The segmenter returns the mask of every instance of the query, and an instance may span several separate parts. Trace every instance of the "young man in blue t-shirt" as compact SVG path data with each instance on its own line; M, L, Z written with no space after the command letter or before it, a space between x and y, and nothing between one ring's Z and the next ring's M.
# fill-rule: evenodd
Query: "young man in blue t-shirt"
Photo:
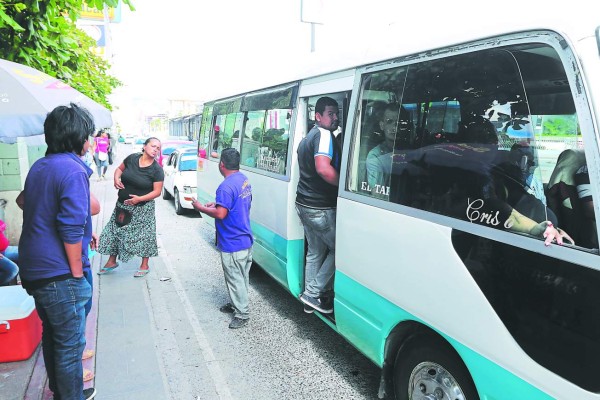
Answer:
M217 246L221 253L221 259L226 283L231 301L220 308L222 312L235 314L228 328L236 329L247 325L249 318L248 290L249 286L249 273L252 262L252 250L253 238L249 220L252 197L251 187L246 176L239 171L240 155L236 149L229 148L222 151L219 166L219 171L225 178L216 191L216 201L203 205L195 199L192 203L193 207L197 210L215 219L217 238Z

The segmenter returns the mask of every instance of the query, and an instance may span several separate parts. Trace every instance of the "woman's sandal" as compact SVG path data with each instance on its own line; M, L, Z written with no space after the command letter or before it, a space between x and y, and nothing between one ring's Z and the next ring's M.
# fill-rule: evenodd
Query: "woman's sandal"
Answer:
M114 266L110 267L105 267L107 266L102 267L97 273L99 275L103 275L116 269L119 265L118 261Z
M138 269L133 276L137 278L146 276L149 272L149 268L147 269Z
M90 358L94 356L95 355L95 351L92 349L85 349L82 355L82 360L85 360Z
M87 382L93 379L94 378L94 374L91 370L87 369L83 369L83 381L86 382Z

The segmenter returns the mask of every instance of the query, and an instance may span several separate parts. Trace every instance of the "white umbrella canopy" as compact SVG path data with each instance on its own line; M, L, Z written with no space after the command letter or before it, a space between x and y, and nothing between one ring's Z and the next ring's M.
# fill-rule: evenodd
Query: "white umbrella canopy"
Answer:
M87 109L93 116L96 129L112 127L112 116L109 110L63 82L40 71L24 65L0 59L0 143L15 143L17 137L24 137L44 134L43 125L47 114L59 105L68 105L72 102Z

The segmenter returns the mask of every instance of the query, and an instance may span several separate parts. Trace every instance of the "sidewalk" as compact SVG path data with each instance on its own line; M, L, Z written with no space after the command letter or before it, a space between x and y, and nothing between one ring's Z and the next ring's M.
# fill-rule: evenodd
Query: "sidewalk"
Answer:
M164 380L164 374L156 354L157 347L148 295L148 288L145 280L156 274L155 267L164 268L160 257L151 258L150 263L151 271L146 278L132 278L139 264L139 258L135 258L126 263L120 262L119 268L106 275L98 276L97 272L106 261L107 256L96 254L92 260L93 282L93 305L87 319L86 332L87 349L93 349L96 356L83 361L84 368L91 370L95 376L91 381L84 383L84 388L95 387L98 393L96 399L104 400L133 399L169 399ZM0 400L52 400L52 393L49 389L40 343L37 349L29 359L20 362L0 363ZM111 215L114 208L116 198L111 179L97 182L95 173L91 179L91 190L101 203L101 212L93 218L94 231L99 234Z

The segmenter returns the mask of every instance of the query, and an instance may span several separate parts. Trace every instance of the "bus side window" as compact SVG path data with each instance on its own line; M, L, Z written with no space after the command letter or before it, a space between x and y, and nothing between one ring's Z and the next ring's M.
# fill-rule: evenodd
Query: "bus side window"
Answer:
M251 167L256 167L260 143L261 143L264 135L265 115L264 109L259 111L251 111L247 112L244 136L242 145L241 158L241 164Z
M213 108L211 104L207 104L204 108L202 115L202 120L201 125L199 129L199 134L198 143L199 155L203 158L207 158L211 150L210 147L210 142L211 132L213 127L212 122L212 112Z
M520 62L528 63L527 52L516 46L507 51L486 50L471 54L460 55L377 71L364 75L360 96L363 121L355 125L354 166L350 169L355 173L353 190L392 202L469 221L498 229L532 235L543 240L538 228L547 220L557 224L561 221L547 205L543 186L548 180L547 168L552 155L539 154L544 145L538 145L532 121L538 122L540 115L530 115L532 109L537 110L544 118L563 113L563 121L547 123L553 130L547 140L560 141L555 130L576 125L572 100L559 91L552 103L534 91L526 94L526 88L533 87L527 82L537 77L524 73L519 67ZM402 104L396 114L409 113L407 118L381 116L379 124L382 139L386 137L384 126L387 118L395 130L390 130L391 143L384 152L382 143L370 149L368 128L376 125L369 119L368 107L380 100L385 104ZM375 159L387 177L375 181L371 172ZM552 75L553 70L542 71Z
M290 122L290 118L292 110L288 109L275 109L271 110L248 111L245 129L245 133L242 145L241 160L242 164L248 166L279 174L285 174L285 170L287 163L287 153L289 137Z
M359 193L387 201L389 200L391 173L395 147L400 146L401 138L406 124L402 124L399 115L403 113L402 121L408 121L409 113L403 109L397 99L397 93L401 92L406 77L406 67L401 67L368 74L364 76L360 95L361 99L361 119L354 129L354 164L353 168L355 185L352 189Z

